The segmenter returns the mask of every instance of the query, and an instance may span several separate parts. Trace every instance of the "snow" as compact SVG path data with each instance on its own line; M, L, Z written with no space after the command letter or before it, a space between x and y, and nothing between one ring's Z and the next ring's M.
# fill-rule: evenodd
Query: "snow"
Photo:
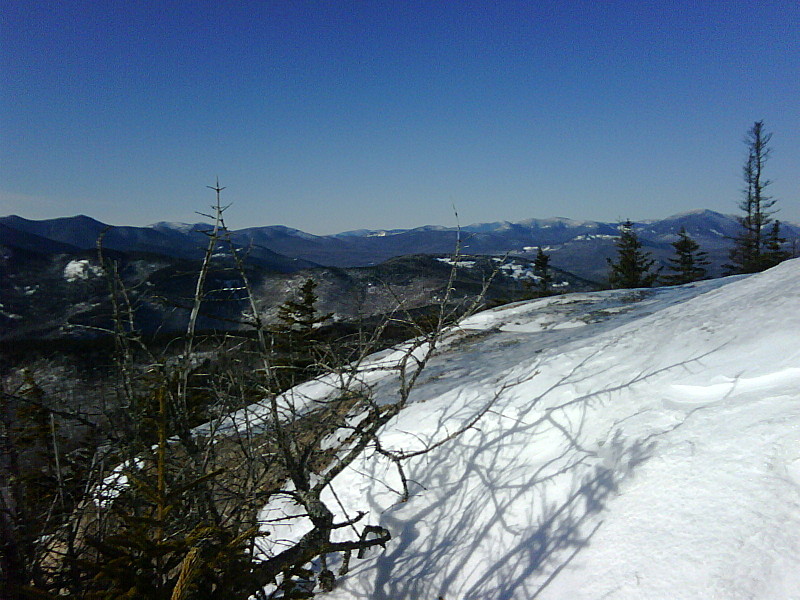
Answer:
M406 464L412 496L398 505L398 478L390 466L369 453L334 481L336 496L351 511L368 509L371 522L387 527L394 537L387 547L351 564L351 571L325 599L458 599L751 599L800 598L800 344L800 261L794 259L762 274L661 289L574 294L512 305L472 316L450 335L441 354L427 367L410 405L384 433L385 446L412 451L455 430L500 393L481 423L455 440ZM392 393L391 374L373 375L371 382L377 395Z
M91 265L89 260L83 259L85 260L72 260L66 264L63 273L64 278L69 282L74 282L80 280L87 280L91 276L97 276L102 275L102 268L96 265Z
M134 460L124 462L112 469L109 475L105 477L95 489L92 495L93 501L97 506L106 507L128 487L129 483L129 478L128 473L143 468L144 462L140 459L132 459Z
M209 226L206 224L192 224L180 222L173 222L161 221L150 225L149 227L155 229L169 229L177 231L183 233L188 233L192 231L197 225L203 225L207 227Z
M579 235L572 239L575 241L582 241L600 239L615 239L619 236L604 234L585 234L583 235Z
M476 261L472 260L465 260L455 261L450 258L437 258L436 260L452 266L453 265L459 268L470 268L475 266Z
M541 279L534 271L532 267L528 265L524 265L512 262L503 264L504 259L498 258L494 258L492 261L501 265L497 268L507 276L517 280L524 280L536 282ZM454 265L459 268L473 268L477 263L473 260L467 260L455 261L450 258L437 258L436 260L452 266ZM550 284L552 288L565 288L570 285L569 281L561 281L559 282L554 282Z
M427 349L427 344L412 340L395 348L391 348L371 355L361 363L359 372L353 375L348 371L341 373L331 373L300 384L276 397L279 415L289 420L321 407L335 395L346 389L351 391L364 390L386 378L387 373L396 373L399 364L408 353L420 359ZM200 435L229 435L234 432L260 432L271 419L271 404L268 398L229 414L216 421L198 426L193 431ZM333 447L333 440L323 440L323 447ZM352 423L356 425L359 419L354 418ZM409 373L414 370L409 367Z

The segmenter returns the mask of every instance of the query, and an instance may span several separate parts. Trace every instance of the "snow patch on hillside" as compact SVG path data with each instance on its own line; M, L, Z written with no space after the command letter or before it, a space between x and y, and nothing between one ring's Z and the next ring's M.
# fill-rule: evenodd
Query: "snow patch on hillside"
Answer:
M66 264L63 273L64 278L69 282L73 282L81 280L86 280L93 276L100 276L103 272L101 267L96 265L92 265L89 260L83 259L85 260L72 260Z

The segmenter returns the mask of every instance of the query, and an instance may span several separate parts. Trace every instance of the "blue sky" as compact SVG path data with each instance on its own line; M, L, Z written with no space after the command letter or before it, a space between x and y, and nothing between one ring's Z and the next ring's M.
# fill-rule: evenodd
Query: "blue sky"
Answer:
M454 223L453 204L463 223L556 216L603 220L658 218L698 207L736 213L746 149L742 140L753 121L762 119L774 135L767 173L783 219L800 222L800 7L795 1L525 2L134 2L22 2L7 0L0 15L0 212L38 219L84 213L109 223L142 225L162 220L193 222L213 198L206 186L221 178L231 227L282 224L314 233Z

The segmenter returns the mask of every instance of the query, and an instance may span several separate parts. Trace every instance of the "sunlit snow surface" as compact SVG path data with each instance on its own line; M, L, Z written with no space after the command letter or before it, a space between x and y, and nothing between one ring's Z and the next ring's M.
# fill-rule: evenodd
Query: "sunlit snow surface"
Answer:
M65 279L69 282L74 282L80 280L86 280L93 276L97 276L102 275L102 268L95 265L91 265L89 260L83 259L85 260L71 260L65 267L63 273Z
M800 599L800 261L794 259L760 275L723 279L675 288L568 295L502 307L467 318L421 377L414 401L385 432L385 445L410 450L453 432L502 390L491 410L476 427L450 443L407 464L412 497L398 505L398 479L391 466L368 453L334 481L336 496L351 514L360 509L391 531L394 540L365 559L352 561L351 571L326 598L392 600L579 599ZM387 375L374 380L376 395L391 395L397 384Z

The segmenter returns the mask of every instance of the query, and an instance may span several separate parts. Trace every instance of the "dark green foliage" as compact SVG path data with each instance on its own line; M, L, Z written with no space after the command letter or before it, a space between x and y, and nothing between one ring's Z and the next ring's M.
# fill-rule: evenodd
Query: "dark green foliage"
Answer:
M706 259L707 253L700 251L700 247L686 232L683 226L679 233L679 239L671 244L675 250L675 257L669 259L668 269L673 273L662 277L662 282L667 285L680 285L700 280L706 278L707 274L705 267L710 262Z
M279 307L278 314L279 323L272 328L272 349L276 354L274 358L278 388L283 389L300 382L316 374L315 365L320 357L322 325L331 319L332 314L319 314L315 308L318 298L315 292L317 284L312 278L308 278L299 289L295 297Z
M216 471L198 475L189 465L180 448L167 440L168 410L165 390L156 388L154 401L158 408L153 418L158 438L156 445L127 462L122 472L130 483L108 507L104 520L112 526L102 534L86 534L87 551L74 563L79 571L91 575L81 586L87 599L111 600L116 598L170 600L176 598L218 599L244 597L257 586L253 581L251 562L246 552L246 543L252 536L252 531L238 532L237 528L223 522L218 512L204 494L207 484L222 472Z
M744 228L741 234L734 239L734 245L729 252L729 263L724 266L724 271L726 275L760 272L760 259L754 237L746 224L749 221L745 218L740 221Z
M63 527L82 496L88 459L86 454L75 447L78 442L91 443L82 433L73 432L72 441L63 433L65 423L61 412L51 408L52 401L38 384L33 375L25 370L21 386L10 393L0 389L0 589L8 590L12 596L28 597L32 586L38 586L46 582L48 569L40 560L41 539L56 528Z
M312 278L308 278L299 289L295 298L284 303L278 310L278 317L282 323L278 329L291 335L299 340L308 340L313 339L316 329L323 323L330 319L333 314L318 314L315 305L318 300L315 290L318 284Z
M609 277L609 284L615 288L634 288L649 287L654 284L658 276L658 271L651 272L655 261L650 258L650 253L641 250L642 245L633 229L633 223L628 220L621 225L619 238L615 244L618 252L617 261L607 260L610 268Z
M745 183L744 198L740 203L739 207L744 214L738 218L743 230L734 240L734 245L729 254L730 263L726 267L726 273L731 274L760 272L777 264L789 256L782 251L781 245L784 241L779 234L780 225L771 218L775 211L771 210L776 201L764 192L771 183L763 174L765 165L771 154L769 143L773 135L764 131L763 121L757 121L748 132L745 142L748 148L748 156L743 169L743 178ZM772 222L772 229L766 230Z
M546 295L550 293L550 286L552 282L552 276L549 265L550 256L544 252L539 245L533 265L534 274L539 278L537 287L540 295Z
M791 253L785 249L786 239L780 235L780 226L781 224L779 220L775 220L772 225L769 232L765 237L765 249L763 255L763 262L766 268L770 268L791 257Z

